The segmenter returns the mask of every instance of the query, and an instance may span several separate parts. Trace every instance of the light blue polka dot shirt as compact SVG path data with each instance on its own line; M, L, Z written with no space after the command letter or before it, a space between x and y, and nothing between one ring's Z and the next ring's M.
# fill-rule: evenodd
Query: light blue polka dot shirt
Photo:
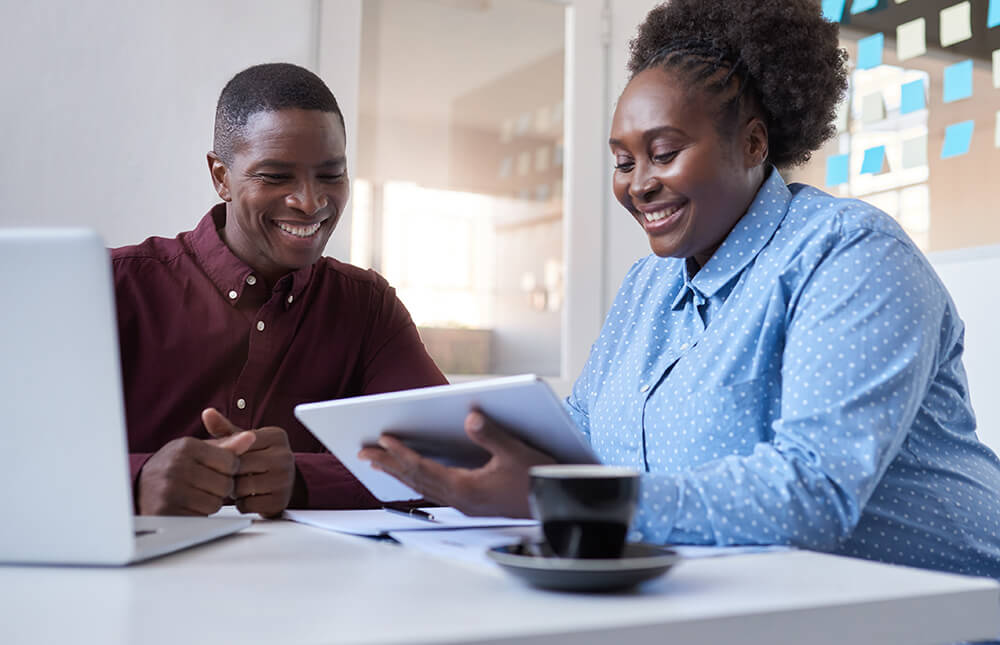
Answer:
M789 186L773 169L751 206L707 264L690 277L685 260L648 256L631 267L566 406L603 461L644 470L639 510L633 527L642 539L664 543L730 544L783 544L953 572L1000 577L1000 461L977 439L962 361L964 327L947 292L920 251L890 217L862 201L836 198L800 183Z

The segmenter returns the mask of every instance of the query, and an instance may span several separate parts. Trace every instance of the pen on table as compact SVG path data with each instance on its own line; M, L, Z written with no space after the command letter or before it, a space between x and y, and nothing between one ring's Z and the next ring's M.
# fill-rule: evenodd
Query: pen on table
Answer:
M432 514L419 508L414 508L408 509L385 506L384 510L398 514L408 516L427 521L434 522L436 521Z

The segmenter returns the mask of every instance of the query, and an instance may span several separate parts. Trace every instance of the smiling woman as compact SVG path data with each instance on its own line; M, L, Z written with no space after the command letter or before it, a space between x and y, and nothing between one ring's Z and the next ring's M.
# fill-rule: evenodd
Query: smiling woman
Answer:
M616 160L613 187L616 197L645 230L653 250L658 256L691 258L700 266L704 265L745 211L763 180L768 149L766 127L760 118L749 116L736 134L720 131L717 114L703 110L704 97L676 92L678 75L654 66L635 76L623 93L612 125L610 145Z
M846 86L845 53L838 48L837 27L824 19L815 0L673 0L650 11L631 47L631 79L617 103L610 135L616 197L647 234L654 254L638 261L628 273L565 407L604 462L644 470L634 536L659 543L784 544L921 567L1000 577L1000 460L978 440L962 360L964 328L951 299L926 259L893 219L862 201L836 198L807 185L785 183L778 169L802 163L833 131L834 109ZM475 413L466 421L469 435L494 454L490 462L476 471L447 468L420 457L389 436L362 455L436 500L478 513L500 509L528 513L524 492L530 466L548 459Z

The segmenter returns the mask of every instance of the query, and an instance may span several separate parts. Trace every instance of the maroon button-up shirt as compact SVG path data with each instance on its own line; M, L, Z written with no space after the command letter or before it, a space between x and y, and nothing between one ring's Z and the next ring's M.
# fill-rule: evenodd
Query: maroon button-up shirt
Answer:
M204 407L215 407L243 429L275 424L286 430L298 469L291 507L352 508L377 506L377 502L293 415L293 407L301 403L442 384L446 381L425 350L409 314L386 281L376 273L323 257L313 265L286 275L270 290L251 268L234 255L217 234L225 221L225 207L222 203L211 210L193 231L181 233L174 239L150 238L139 245L112 249L130 456L133 484L144 462L167 442L185 436L208 438L199 416Z

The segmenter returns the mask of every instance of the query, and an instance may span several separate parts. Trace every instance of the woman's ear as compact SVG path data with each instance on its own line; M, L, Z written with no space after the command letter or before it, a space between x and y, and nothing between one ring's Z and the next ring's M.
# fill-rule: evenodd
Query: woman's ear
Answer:
M222 200L226 202L231 201L231 192L229 186L228 168L218 155L213 151L207 152L207 160L214 187L217 193Z
M744 160L747 168L751 168L764 164L767 160L769 151L767 126L759 117L751 117L746 123L743 130L744 150Z

